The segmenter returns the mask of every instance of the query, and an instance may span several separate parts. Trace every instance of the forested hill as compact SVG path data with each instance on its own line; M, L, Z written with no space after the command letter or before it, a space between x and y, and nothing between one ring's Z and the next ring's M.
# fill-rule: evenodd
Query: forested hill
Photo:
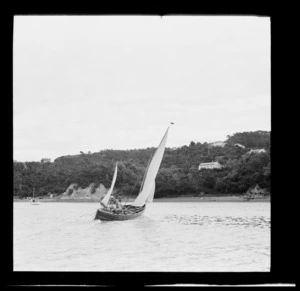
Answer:
M270 132L263 131L236 133L228 137L224 147L214 146L207 143L190 142L189 146L185 145L177 148L166 148L160 169L156 179L156 192L155 197L162 197L184 195L192 195L197 196L202 192L216 194L222 194L245 193L249 188L257 184L262 188L270 189ZM59 157L53 163L29 162L23 163L14 161L14 196L31 196L33 187L37 196L42 196L49 193L60 194L64 192L70 184L75 183L83 189L93 183L95 188L102 184L106 187L110 187L116 161L118 161L118 176L115 186L121 196L137 195L149 160L155 151L155 147L145 149L123 150L105 150L95 153ZM198 170L199 163L218 161L223 167L219 169L206 169ZM249 149L266 149L264 153L249 153ZM244 148L236 144L246 146Z

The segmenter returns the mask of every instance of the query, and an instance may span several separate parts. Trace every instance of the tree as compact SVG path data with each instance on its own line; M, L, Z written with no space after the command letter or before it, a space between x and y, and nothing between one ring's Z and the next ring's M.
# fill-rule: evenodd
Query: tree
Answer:
M261 187L270 189L271 172L270 165L270 132L262 131L254 132L240 132L228 137L227 144L223 147L209 147L207 143L201 143L192 141L187 145L173 149L167 147L156 179L156 197L183 195L197 195L201 192L218 193L243 193L245 189L258 183ZM89 155L82 154L71 156L63 156L55 159L53 163L45 164L38 162L27 162L25 168L24 163L14 162L13 185L14 195L31 196L33 186L39 195L45 195L49 192L59 194L63 193L69 185L74 183L84 189L92 183L96 185L103 184L106 188L110 187L114 172L116 162L119 162L117 178L115 188L125 195L137 195L139 190L148 164L156 149L152 148L125 150L105 150ZM198 167L201 162L219 161L224 167L219 170L204 170L198 171ZM247 155L249 148L245 149L234 146L234 143L240 143L248 147L258 146L267 149L266 153Z
M259 131L249 132L241 132L233 134L232 136L228 135L227 138L226 142L229 143L236 144L234 143L239 143L243 145L248 148L252 147L257 148L268 148L270 145L270 133L269 131L265 131L257 130Z

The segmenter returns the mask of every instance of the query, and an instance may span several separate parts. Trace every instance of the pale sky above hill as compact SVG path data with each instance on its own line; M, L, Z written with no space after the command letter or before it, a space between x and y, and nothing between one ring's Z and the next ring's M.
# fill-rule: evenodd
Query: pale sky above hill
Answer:
M195 142L225 141L226 136L237 132L261 130L271 130L270 105L270 18L249 16L158 16L15 16L14 22L13 65L13 117L14 159L20 161L40 161L42 157L54 159L63 155L71 155L89 151L94 152L105 149L133 149L157 146L170 122L176 123L169 131L167 147L176 147Z

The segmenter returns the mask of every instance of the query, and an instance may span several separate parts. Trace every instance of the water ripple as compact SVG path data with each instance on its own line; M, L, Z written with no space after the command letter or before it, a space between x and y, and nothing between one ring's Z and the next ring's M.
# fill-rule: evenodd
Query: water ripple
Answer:
M269 271L270 265L270 209L269 204L263 203L190 203L165 203L150 204L144 215L138 219L127 221L103 222L93 220L98 205L91 203L42 203L38 206L34 207L24 203L14 203L14 246L13 252L14 258L14 271L199 271L223 271L227 272L236 271Z
M226 217L220 216L211 216L189 215L179 215L174 214L170 215L167 215L160 221L175 222L186 225L200 225L204 226L219 225L233 227L251 227L270 228L270 219L266 217L262 216L256 217L238 217L224 216Z

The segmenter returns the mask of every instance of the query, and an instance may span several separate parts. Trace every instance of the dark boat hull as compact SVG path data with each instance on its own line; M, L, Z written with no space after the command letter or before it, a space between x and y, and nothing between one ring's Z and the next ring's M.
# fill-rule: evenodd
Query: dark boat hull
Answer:
M104 221L118 221L131 220L139 217L143 215L144 212L146 207L145 208L145 204L138 212L127 214L122 214L114 213L107 211L103 209L98 209L97 211L94 219L96 220L98 219Z

